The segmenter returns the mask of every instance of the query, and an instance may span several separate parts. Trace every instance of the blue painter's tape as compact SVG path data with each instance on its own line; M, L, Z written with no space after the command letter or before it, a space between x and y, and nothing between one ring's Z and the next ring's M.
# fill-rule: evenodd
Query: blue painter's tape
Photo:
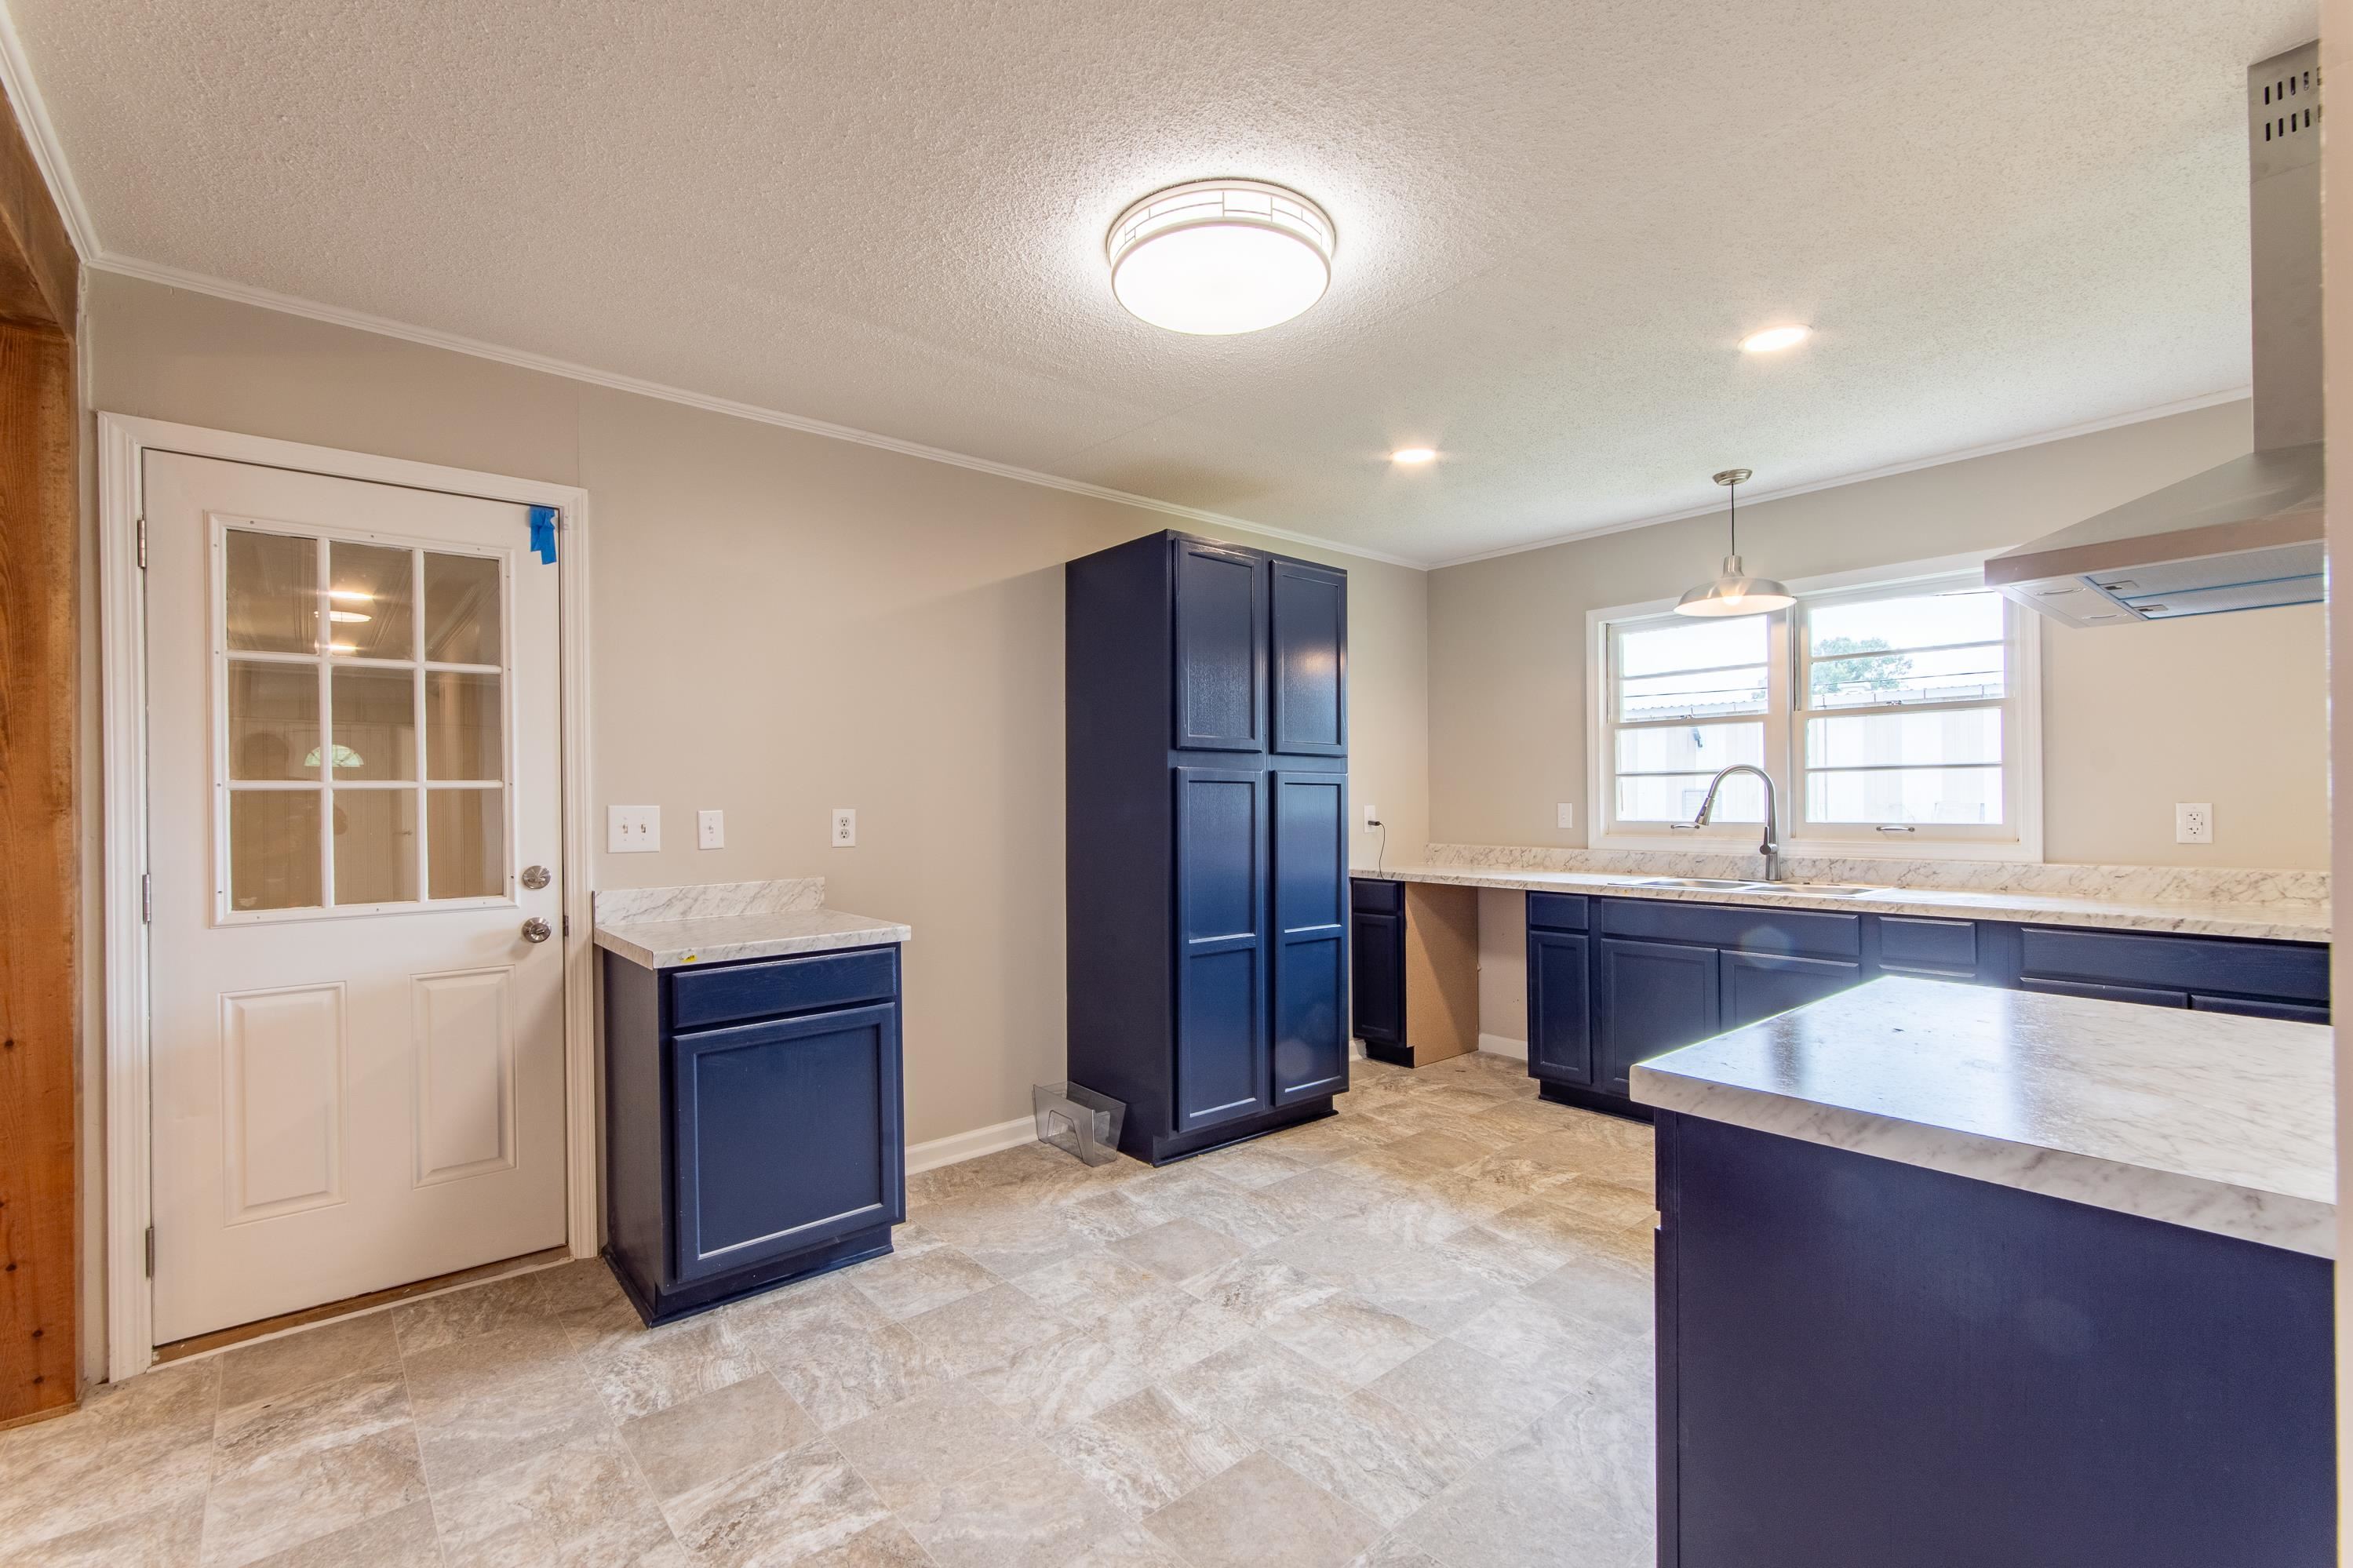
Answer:
M556 562L557 510L552 507L533 506L529 509L530 529L530 547L544 563L553 564Z

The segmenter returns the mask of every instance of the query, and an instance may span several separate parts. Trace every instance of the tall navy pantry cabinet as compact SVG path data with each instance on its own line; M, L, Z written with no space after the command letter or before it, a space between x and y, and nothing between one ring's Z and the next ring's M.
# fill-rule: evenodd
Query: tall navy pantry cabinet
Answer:
M1171 532L1145 537L1071 563L1066 567L1066 752L1069 1075L1127 1102L1122 1150L1154 1164L1324 1113L1347 1082L1346 574L1323 565Z

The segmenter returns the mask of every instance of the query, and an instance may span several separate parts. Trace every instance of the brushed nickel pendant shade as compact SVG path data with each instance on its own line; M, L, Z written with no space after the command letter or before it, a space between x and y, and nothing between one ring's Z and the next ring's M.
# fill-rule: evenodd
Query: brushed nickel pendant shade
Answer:
M1749 468L1733 468L1715 473L1712 479L1730 491L1729 513L1731 552L1725 557L1718 578L1685 592L1675 605L1675 613L1686 616L1725 617L1760 614L1788 607L1794 603L1794 595L1778 580L1747 574L1736 549L1736 487L1752 477Z

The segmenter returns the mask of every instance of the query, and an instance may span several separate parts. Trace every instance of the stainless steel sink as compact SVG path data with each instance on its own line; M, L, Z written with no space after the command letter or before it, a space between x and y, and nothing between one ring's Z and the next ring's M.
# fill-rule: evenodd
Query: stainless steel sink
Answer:
M1748 890L1770 885L1735 879L1656 878L1644 879L1633 884L1637 886L1708 890Z

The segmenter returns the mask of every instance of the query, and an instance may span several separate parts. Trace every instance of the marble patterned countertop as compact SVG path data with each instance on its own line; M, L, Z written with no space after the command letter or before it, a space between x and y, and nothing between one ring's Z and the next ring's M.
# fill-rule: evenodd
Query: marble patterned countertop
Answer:
M824 879L813 878L671 888L604 890L596 893L596 945L638 963L655 969L906 942L913 935L908 926L824 907Z
M1791 858L1789 885L1767 891L1642 887L1644 879L1664 876L1741 879L1758 876L1757 856L1640 854L1433 845L1430 863L1377 869L1352 868L1351 876L1378 879L1741 905L2001 921L2319 942L2332 937L2325 873L2203 871L2134 867L2048 866ZM1858 895L1809 890L1807 881L1869 884L1873 890ZM1974 885L1932 885L1938 878Z
M1632 1097L1651 1106L2317 1256L2336 1256L2332 1030L2325 1026L1905 978L1884 978L1634 1067Z

